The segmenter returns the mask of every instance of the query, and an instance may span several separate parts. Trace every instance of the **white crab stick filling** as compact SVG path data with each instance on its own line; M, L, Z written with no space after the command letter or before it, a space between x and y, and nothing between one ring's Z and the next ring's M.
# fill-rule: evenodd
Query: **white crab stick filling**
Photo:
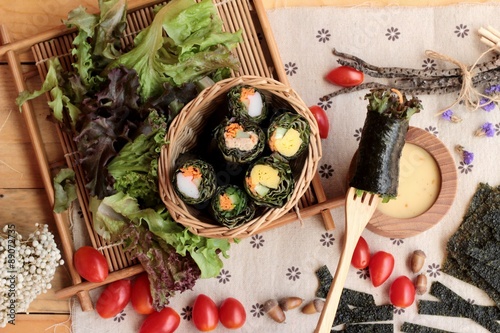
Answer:
M193 181L193 176L189 175L190 176L184 176L182 172L178 172L180 173L177 173L176 178L178 190L188 197L190 197L194 199L198 199L200 196L199 187L198 189L199 184L194 179Z

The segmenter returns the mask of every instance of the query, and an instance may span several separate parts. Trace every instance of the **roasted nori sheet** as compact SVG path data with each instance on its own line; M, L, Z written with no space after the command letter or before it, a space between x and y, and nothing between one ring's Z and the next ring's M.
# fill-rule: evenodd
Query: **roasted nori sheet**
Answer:
M491 332L500 333L500 324L496 321L500 319L500 310L495 306L481 306L473 304L464 299L438 281L434 281L431 286L429 293L439 299L440 301L419 300L418 305L418 313L420 314L440 316L457 317L469 318L490 331Z
M401 327L401 331L403 332L414 333L454 333L452 332L448 331L430 327L413 323L406 322L405 321Z
M480 183L470 203L459 228L449 240L447 246L447 256L442 267L442 271L457 278L473 285L485 291L500 309L500 261L498 257L500 245L500 186L493 187L485 183Z
M342 332L347 333L393 333L394 331L394 326L392 323L388 324L383 323L381 324L347 324Z
M356 155L355 168L353 175L350 181L349 186L362 190L387 196L396 197L399 181L399 164L401 155L409 125L409 119L404 119L390 118L375 111L368 111L366 117L361 135L358 151Z

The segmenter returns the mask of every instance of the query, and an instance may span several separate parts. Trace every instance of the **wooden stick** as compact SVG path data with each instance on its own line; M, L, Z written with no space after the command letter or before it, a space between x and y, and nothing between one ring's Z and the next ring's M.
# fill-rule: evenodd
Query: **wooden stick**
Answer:
M118 270L109 274L105 281L97 283L85 281L59 290L55 292L55 296L59 299L63 299L71 297L77 294L77 293L86 292L99 287L122 279L131 277L136 275L144 271L144 267L140 264Z
M52 176L50 172L50 166L45 152L44 145L31 102L27 102L22 105L22 113L27 127L28 127L31 140L40 171L45 190L49 201L50 207L54 207L54 192L52 182ZM73 265L73 249L72 238L69 230L67 221L62 214L54 213L54 218L60 237L65 261L73 283L81 283L81 278ZM11 69L15 85L19 93L26 90L26 85L23 76L20 62L15 52L11 50L6 53L9 66ZM82 292L77 295L84 311L88 311L94 309L89 294L85 292ZM4 42L10 43L10 37L5 26L0 25L0 33Z

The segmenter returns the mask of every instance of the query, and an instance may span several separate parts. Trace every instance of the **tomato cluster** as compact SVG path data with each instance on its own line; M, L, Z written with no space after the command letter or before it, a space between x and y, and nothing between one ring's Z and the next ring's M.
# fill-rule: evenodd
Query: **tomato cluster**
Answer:
M391 275L392 274L395 262L393 255L383 251L379 251L371 255L368 244L364 238L360 237L353 253L351 263L354 268L363 269L368 267L371 281L374 287L378 287L388 280ZM413 304L415 297L415 287L411 280L405 276L400 276L393 281L391 285L389 295L391 303L395 306L405 308Z
M229 329L237 329L242 327L246 320L246 312L244 306L236 299L231 297L224 300L218 308L213 300L206 295L200 293L197 297L193 305L192 314L193 323L199 331L206 332L214 330L218 325L219 320L223 326Z

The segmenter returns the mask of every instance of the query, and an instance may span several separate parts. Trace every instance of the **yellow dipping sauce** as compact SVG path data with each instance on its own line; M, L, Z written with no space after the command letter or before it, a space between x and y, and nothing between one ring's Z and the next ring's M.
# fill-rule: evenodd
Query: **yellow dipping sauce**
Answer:
M400 163L400 168L398 194L397 198L385 203L380 203L377 207L379 211L385 215L397 218L412 218L422 214L430 208L436 200L440 191L441 179L440 171L436 161L426 150L414 144L406 143L403 148Z

